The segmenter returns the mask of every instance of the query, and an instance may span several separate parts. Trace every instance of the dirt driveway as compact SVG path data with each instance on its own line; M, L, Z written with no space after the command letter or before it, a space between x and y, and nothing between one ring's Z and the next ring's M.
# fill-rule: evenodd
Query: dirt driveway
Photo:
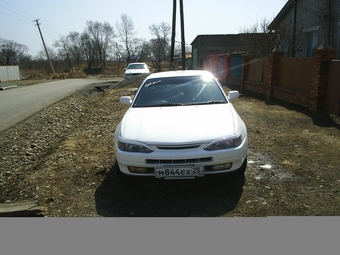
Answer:
M340 138L339 123L337 119L314 119L304 109L279 102L266 102L263 98L246 95L233 101L234 106L247 125L249 138L248 166L245 175L208 176L194 180L163 181L152 178L122 178L118 175L113 148L113 136L114 130L127 108L117 102L120 96L132 94L139 81L132 81L113 85L104 92L97 91L92 86L40 112L31 118L0 134L0 203L34 201L45 208L45 217L98 217L102 216L125 217L234 217L291 216L340 215L340 168L339 164L340 146Z

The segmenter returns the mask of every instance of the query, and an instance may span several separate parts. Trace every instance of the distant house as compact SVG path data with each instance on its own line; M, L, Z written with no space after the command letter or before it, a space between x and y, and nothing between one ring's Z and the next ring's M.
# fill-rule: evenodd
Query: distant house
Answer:
M191 44L192 48L192 69L197 70L204 69L204 65L206 60L208 56L213 55L232 53L237 52L241 50L241 42L240 35L236 34L218 34L216 35L198 35Z
M287 57L313 57L313 50L320 47L336 49L337 51L337 60L340 56L340 0L288 0L287 2L269 26L269 29L274 30L280 34L279 39L281 40L280 44L281 48L279 49L285 52ZM293 35L293 31L296 31L295 36ZM290 30L290 34L286 33Z

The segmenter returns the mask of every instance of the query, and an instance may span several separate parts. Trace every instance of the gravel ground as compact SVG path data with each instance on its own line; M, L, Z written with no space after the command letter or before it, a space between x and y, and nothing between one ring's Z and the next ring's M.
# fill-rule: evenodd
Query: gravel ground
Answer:
M249 138L248 166L244 176L234 174L210 176L194 180L163 181L152 178L123 178L118 174L113 147L113 137L115 128L128 107L118 103L121 95L132 95L143 77L114 84L104 91L99 91L92 85L80 92L42 111L23 122L1 133L0 138L0 203L33 201L44 208L44 217L99 217L103 216L120 217L240 217L340 215L340 166L339 162L340 148L339 118L313 118L305 109L280 102L268 102L258 95L245 95L233 101L234 106L247 125ZM231 88L224 86L225 92Z

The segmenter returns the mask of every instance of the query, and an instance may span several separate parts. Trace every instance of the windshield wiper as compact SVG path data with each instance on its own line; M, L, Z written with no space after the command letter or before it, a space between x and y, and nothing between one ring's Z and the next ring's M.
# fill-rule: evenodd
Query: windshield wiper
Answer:
M184 104L180 103L162 103L160 104L155 104L148 106L151 107L158 107L173 106L181 106Z
M216 100L209 100L211 101L201 102L195 103L198 105L213 104L221 104L228 103L226 101Z

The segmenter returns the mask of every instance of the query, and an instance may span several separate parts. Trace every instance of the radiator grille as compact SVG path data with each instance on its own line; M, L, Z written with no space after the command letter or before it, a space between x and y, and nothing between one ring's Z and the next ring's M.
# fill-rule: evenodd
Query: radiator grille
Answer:
M181 159L146 159L146 164L185 164L192 163L190 164L197 163L212 162L212 157L205 157L203 158L199 158Z
M158 149L163 150L179 150L190 149L194 149L200 147L200 145L183 145L181 146L157 146Z

